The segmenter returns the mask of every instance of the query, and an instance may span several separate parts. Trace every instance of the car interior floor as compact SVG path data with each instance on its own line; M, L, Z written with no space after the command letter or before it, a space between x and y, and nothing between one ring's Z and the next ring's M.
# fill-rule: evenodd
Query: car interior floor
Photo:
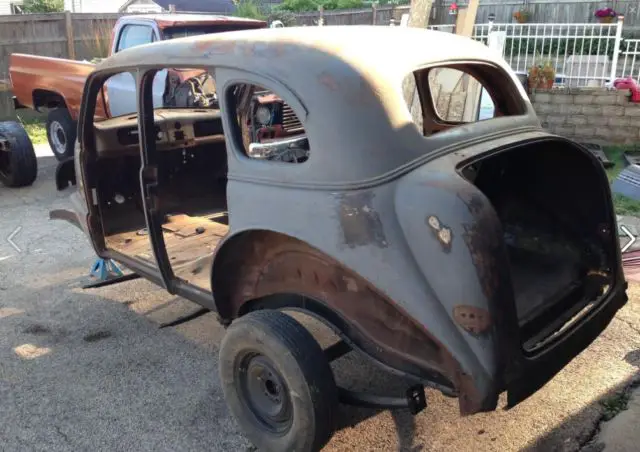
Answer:
M162 233L168 257L175 276L202 289L211 290L210 274L215 248L228 232L228 217L226 197L226 150L222 144L204 146L186 150L163 151L159 156L158 173L159 178L157 203L162 215ZM101 213L107 246L120 253L156 266L149 234L147 230L139 184L140 157L125 157L100 163L99 189L101 204Z

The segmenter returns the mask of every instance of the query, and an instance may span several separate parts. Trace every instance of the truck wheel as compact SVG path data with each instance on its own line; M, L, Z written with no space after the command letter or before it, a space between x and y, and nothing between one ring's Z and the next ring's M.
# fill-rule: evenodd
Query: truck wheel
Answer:
M74 155L75 144L77 135L77 123L71 117L67 108L59 108L50 111L48 115L46 124L47 130L47 137L51 148L58 161L62 161Z
M22 187L32 185L36 178L38 170L36 157L33 146L28 135L22 125L16 122L10 121L5 122L0 122L0 182L8 187Z
M247 314L230 325L222 342L220 350L220 373L224 394L230 410L251 442L260 450L281 452L286 451L306 452L320 450L333 435L338 403L338 392L332 371L321 347L304 327L291 317L278 311L264 310Z

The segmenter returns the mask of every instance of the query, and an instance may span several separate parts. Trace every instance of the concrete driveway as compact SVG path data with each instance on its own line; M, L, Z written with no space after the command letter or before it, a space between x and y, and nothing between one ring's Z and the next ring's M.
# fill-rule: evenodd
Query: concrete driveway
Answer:
M40 174L33 187L18 190L0 189L0 451L74 451L79 450L132 451L232 451L253 450L227 412L217 376L217 347L224 332L211 314L175 328L159 329L159 325L198 309L194 304L168 295L144 280L84 292L80 287L95 257L82 233L66 223L48 221L48 210L67 205L66 194L56 192L53 178L55 161L46 147L39 147ZM597 436L604 409L600 401L609 399L616 391L631 385L640 365L640 285L630 287L631 301L602 336L542 390L513 410L460 418L456 401L428 390L428 409L414 418L407 413L342 408L340 426L327 451L363 450L461 451L578 450ZM400 381L364 364L359 358L348 355L336 363L337 378L343 385L397 393L404 389ZM4 240L13 233L18 250Z

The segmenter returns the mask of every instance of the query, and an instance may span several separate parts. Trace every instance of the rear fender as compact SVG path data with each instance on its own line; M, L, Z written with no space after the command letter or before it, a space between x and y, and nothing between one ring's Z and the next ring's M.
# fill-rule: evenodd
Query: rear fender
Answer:
M305 309L319 316L342 332L351 342L376 360L395 370L431 383L445 392L457 392L460 397L460 409L462 414L494 409L498 398L492 393L487 400L485 392L477 388L487 387L482 381L478 383L460 364L442 342L428 331L416 320L362 277L324 253L304 242L286 235L270 231L251 230L239 233L227 239L217 251L212 271L212 285L220 320L225 324L255 309L269 308L276 309L287 306Z
M405 176L397 186L395 204L398 220L415 259L428 284L476 358L478 368L470 369L473 375L487 375L486 398L496 398L505 386L505 380L518 362L519 331L512 287L500 220L488 199L474 186L462 178L452 169L439 168L432 170L427 166Z

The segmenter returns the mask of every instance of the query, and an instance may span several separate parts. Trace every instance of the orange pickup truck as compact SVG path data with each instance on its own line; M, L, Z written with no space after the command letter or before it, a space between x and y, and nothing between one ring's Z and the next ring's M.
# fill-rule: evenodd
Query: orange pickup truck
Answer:
M15 108L30 108L39 111L48 109L47 126L47 135L49 143L57 159L61 161L73 156L77 132L76 127L85 81L96 66L88 62L13 53L10 58L10 72ZM162 15L124 16L117 21L112 32L110 54L152 42L212 33L268 27L264 21L232 17L192 14L166 14ZM103 90L100 108L96 112L99 116L110 117L137 111L135 91L135 81L132 75L127 73L113 77ZM165 79L180 84L198 75L189 71L168 69L164 75ZM157 89L164 92L165 82ZM160 99L164 93L159 93Z

